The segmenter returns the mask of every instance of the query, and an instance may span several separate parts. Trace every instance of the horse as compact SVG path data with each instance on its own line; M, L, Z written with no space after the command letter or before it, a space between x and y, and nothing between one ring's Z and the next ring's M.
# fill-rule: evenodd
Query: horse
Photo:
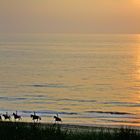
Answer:
M62 122L62 119L58 117L58 113L57 116L54 116L55 122L55 123L60 122Z
M10 120L11 120L11 116L7 114L9 113L5 112L7 113L2 115L6 121L7 119Z
M16 113L13 113L13 115L16 122L17 119L20 120L22 119L20 115L17 115L17 111Z
M35 119L37 122L42 119L41 118L41 117L34 114L35 115L30 114L32 115L30 116L35 123Z

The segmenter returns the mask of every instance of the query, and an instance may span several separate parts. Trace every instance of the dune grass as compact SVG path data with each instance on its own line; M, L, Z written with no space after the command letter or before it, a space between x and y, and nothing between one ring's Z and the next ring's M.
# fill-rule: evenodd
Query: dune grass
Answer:
M98 128L86 129L81 131L80 127L73 130L68 127L64 129L61 125L46 125L30 123L20 123L4 122L0 122L0 140L140 140L140 131L138 130L126 128L122 128L118 129L119 128L114 129L108 128Z

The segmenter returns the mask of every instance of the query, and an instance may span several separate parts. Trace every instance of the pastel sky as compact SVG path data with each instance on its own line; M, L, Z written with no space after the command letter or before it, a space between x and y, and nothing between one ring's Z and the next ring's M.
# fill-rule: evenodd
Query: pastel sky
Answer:
M140 0L0 0L0 33L42 33L40 32L47 33L140 33Z

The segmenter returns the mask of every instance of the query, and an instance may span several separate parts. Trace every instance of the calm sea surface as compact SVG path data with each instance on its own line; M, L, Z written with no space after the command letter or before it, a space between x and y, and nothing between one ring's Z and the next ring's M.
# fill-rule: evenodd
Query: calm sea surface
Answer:
M0 113L5 113L6 111L10 114L16 111L29 121L32 121L29 117L34 110L35 112L43 117L42 122L53 122L53 117L57 112L61 118L62 117L64 123L73 123L93 125L99 124L116 125L140 125L140 35L100 35L60 34L10 34L6 35L0 35Z

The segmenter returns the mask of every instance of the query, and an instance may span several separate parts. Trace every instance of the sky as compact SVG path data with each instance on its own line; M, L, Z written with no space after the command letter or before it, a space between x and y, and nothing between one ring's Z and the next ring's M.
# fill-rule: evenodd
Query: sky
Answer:
M0 0L0 33L140 33L140 0Z

